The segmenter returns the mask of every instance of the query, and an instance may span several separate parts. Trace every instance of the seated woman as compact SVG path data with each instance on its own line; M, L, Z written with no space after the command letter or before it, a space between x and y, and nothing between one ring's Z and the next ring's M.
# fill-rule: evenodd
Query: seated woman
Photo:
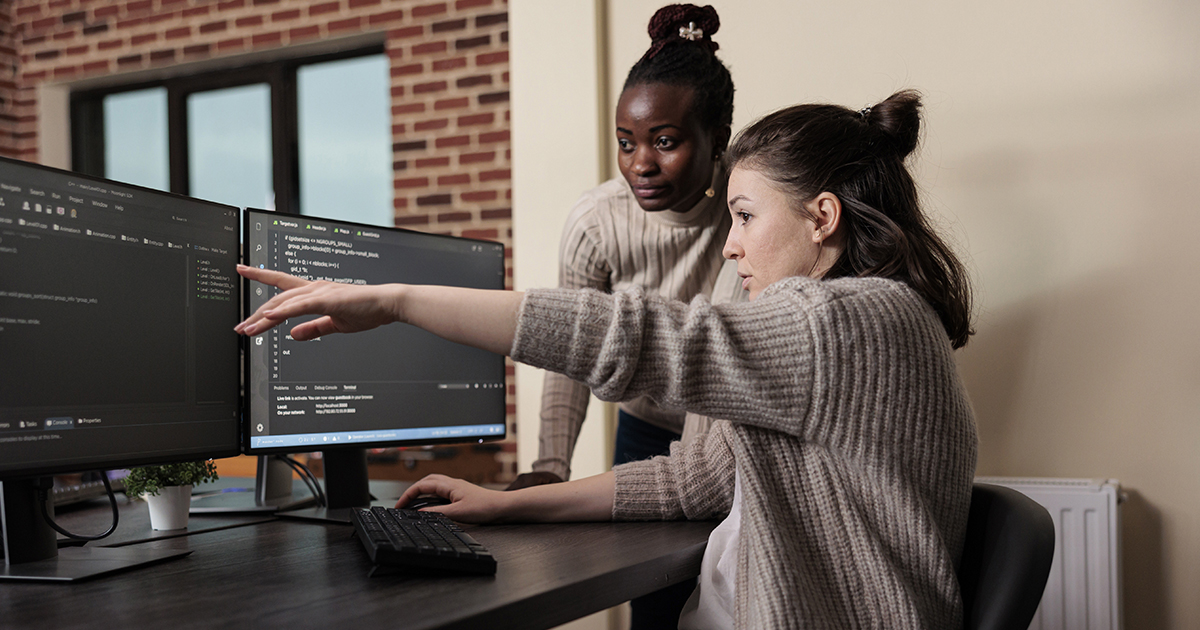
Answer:
M548 288L520 293L406 285L367 287L308 282L281 273L239 267L245 277L287 289L236 328L254 335L302 313L326 315L292 328L295 339L361 330L396 321L414 324L452 340L480 347L586 382L601 399L618 401L646 394L662 405L719 418L710 432L655 459L624 464L601 476L507 492L492 491L436 474L413 484L398 504L430 492L453 500L437 509L462 522L688 519L726 518L709 541L696 594L681 618L682 627L961 627L962 607L955 572L963 541L976 457L976 432L971 406L956 372L953 349L964 346L970 334L970 290L962 267L924 219L905 160L918 143L920 101L914 92L901 92L861 112L830 105L800 105L767 116L742 132L729 151L728 203L734 221L723 254L736 262L751 302L713 306L701 298L675 303L637 289L613 294Z

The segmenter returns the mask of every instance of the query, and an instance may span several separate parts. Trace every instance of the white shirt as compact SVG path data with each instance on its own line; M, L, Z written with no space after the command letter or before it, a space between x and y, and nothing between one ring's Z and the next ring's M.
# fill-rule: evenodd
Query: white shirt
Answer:
M678 626L680 630L704 630L729 629L734 627L734 605L742 494L740 475L735 475L735 492L731 509L727 517L711 532L703 558L698 584L682 610Z

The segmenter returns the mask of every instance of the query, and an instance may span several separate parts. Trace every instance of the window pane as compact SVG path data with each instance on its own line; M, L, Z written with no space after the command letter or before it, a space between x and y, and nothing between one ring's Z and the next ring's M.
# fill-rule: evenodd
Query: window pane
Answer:
M167 90L159 87L108 95L103 98L105 171L104 177L165 191L169 189L169 170L167 120Z
M189 192L191 196L242 207L274 208L271 147L270 91L266 83L194 93L187 98L188 120Z
M379 225L393 225L389 77L388 63L384 54L304 66L297 71L298 117L299 121L300 209L306 214Z

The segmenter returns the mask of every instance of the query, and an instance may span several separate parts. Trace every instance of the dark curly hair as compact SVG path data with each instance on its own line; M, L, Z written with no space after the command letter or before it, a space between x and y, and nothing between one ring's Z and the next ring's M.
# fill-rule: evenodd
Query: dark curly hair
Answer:
M711 38L720 26L719 16L712 6L699 7L691 4L674 4L657 10L647 28L653 44L629 72L622 89L645 84L661 84L689 86L694 92L692 107L702 126L708 129L732 126L734 87L730 71L714 54L719 47Z
M882 276L906 283L935 309L955 349L964 346L973 332L971 325L972 293L965 269L945 242L935 233L920 208L916 185L904 163L919 143L921 94L905 89L877 104L856 112L840 106L819 104L798 105L769 114L741 132L732 144L726 158L729 169L738 166L761 173L798 201L797 208L824 192L833 193L841 201L845 248L824 278Z

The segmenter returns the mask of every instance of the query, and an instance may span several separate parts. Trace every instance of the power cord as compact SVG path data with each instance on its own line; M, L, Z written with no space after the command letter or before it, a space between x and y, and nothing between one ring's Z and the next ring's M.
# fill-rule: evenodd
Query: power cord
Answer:
M316 499L319 506L323 507L327 505L326 497L318 481L315 476L307 466L293 459L287 455L276 455L301 476L313 495Z
M106 471L100 471L100 475L110 501L113 516L111 527L104 533L92 536L75 534L67 531L57 524L50 515L47 506L49 500L49 493L53 486L52 478L41 478L34 483L38 493L38 501L42 516L47 524L58 533L75 540L88 541L100 540L114 533L119 523L119 514L117 501Z

